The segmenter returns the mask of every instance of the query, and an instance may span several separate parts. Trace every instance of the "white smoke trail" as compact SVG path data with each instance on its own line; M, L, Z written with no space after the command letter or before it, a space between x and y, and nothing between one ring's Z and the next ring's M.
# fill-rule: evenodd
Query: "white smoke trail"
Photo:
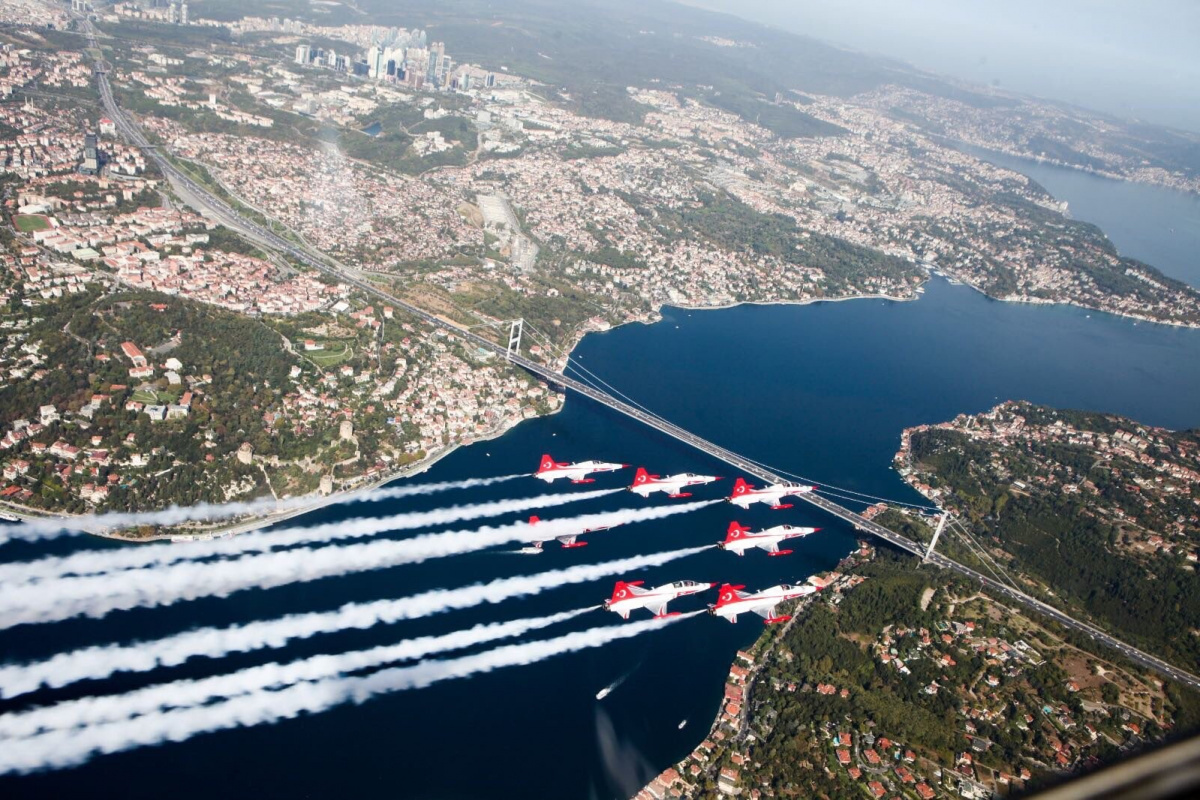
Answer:
M167 526L221 519L239 516L280 513L298 509L317 508L363 502L372 502L426 495L453 490L484 487L526 476L519 474L485 478L476 478L453 481L386 487L364 491L338 494L325 498L303 496L278 500L270 497L219 504L201 503L189 506L173 506L159 511L141 512L115 512L97 515L29 520L0 528L0 544L15 539L38 540L75 532L102 532L143 525Z
M153 641L90 647L56 655L44 661L0 666L0 698L11 698L43 687L58 688L80 681L106 678L118 672L139 672L179 665L194 657L218 658L233 653L281 647L291 641L342 630L367 629L378 624L388 624L537 594L565 586L579 584L659 566L712 548L707 545L504 579L460 588L431 590L411 597L345 605L333 611L304 613L223 628L201 628Z
M590 629L546 640L506 646L454 659L425 661L412 666L391 668L364 677L339 677L295 684L276 691L257 691L207 705L147 714L139 717L80 728L57 730L21 739L8 740L0 750L0 774L32 772L81 764L93 755L113 753L169 741L180 742L198 734L240 727L272 723L307 713L319 713L348 702L359 703L387 693L424 688L438 682L486 673L505 667L530 664L563 654L600 646L662 628L703 612Z
M447 634L418 638L364 650L334 655L320 655L284 664L273 663L252 667L234 673L148 686L125 694L82 698L24 712L0 716L0 739L29 737L49 730L68 729L117 721L164 710L193 707L254 692L332 677L340 674L412 660L521 635L575 618L597 607L592 607L542 617L479 625Z
M421 535L402 541L384 540L355 545L292 549L214 563L188 562L155 569L129 570L115 577L104 575L62 578L33 585L0 588L0 629L26 623L45 623L81 616L100 618L115 610L161 606L208 596L223 596L249 588L268 588L473 552L517 541L549 540L557 536L575 534L586 528L597 528L660 519L695 510L721 501L710 500L685 504L621 510L543 521L535 527L524 522L495 527Z
M59 557L50 557L30 562L16 562L0 565L0 585L10 587L68 576L85 576L153 566L164 566L182 561L238 555L305 543L364 537L384 532L414 529L557 506L569 503L594 499L618 492L619 488L584 492L568 492L401 514L383 517L349 519L309 526L247 533L234 538L182 543L147 544L114 550L88 550Z

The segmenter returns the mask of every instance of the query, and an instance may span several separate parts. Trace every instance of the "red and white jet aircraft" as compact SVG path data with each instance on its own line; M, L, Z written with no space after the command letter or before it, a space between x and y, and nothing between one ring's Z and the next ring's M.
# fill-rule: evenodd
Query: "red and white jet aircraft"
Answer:
M815 593L819 588L807 583L800 586L779 585L754 593L745 593L741 591L745 586L724 584L719 591L718 602L710 608L710 613L727 619L731 622L736 622L739 614L752 612L764 617L765 624L773 624L783 622L791 618L790 615L776 616L775 609L779 603Z
M679 498L690 497L691 493L683 492L682 489L689 486L702 485L721 480L721 477L699 475L692 473L681 473L663 478L657 475L651 475L644 468L639 467L635 475L634 481L629 490L645 498L654 492L666 492L670 498Z
M589 543L582 541L577 541L577 538L589 533L608 530L611 526L594 528L586 528L574 533L554 537L565 548L576 548L585 546ZM543 541L534 541L530 545L515 551L523 554L541 554ZM542 521L536 516L531 516L528 523L533 527Z
M748 509L750 505L757 502L767 504L773 509L782 509L791 508L792 504L782 504L782 499L786 497L795 497L813 491L818 487L783 483L777 484L770 484L760 489L755 488L739 477L736 481L731 495L727 500L743 509Z
M539 469L533 476L546 482L551 483L559 478L568 478L574 484L594 483L594 479L588 477L591 473L610 472L629 467L631 465L596 461L587 461L575 463L558 463L548 454L544 454L541 458Z
M666 612L668 602L679 597L702 592L714 587L716 584L687 580L683 580L650 589L642 588L642 581L634 581L630 582L618 581L615 585L612 597L603 604L605 609L613 611L627 620L633 610L645 608L652 612L656 618L674 615Z
M784 525L775 526L758 532L754 532L735 521L730 523L725 540L717 545L722 549L731 551L740 556L744 555L747 549L757 547L766 550L770 556L780 556L792 553L790 549L780 549L778 544L788 539L803 537L819 531L819 528Z

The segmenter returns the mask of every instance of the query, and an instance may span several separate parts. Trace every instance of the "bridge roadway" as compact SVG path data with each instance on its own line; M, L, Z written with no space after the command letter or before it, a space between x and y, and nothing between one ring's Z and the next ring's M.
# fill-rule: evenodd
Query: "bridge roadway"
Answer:
M153 159L177 190L182 187L196 199L214 219L254 240L397 307L435 327L507 359L507 348L395 297L339 265L315 255L244 217L227 203L177 169L158 148L152 145L116 104L105 71L98 66L96 73L103 105L121 133ZM580 394L691 446L764 482L785 483L783 478L718 445L528 358L517 356L509 359L540 379ZM1036 611L1123 654L1127 659L1200 690L1200 678L1123 642L1093 626L1077 620L1058 609L936 552L929 555L929 561L977 581L995 594ZM896 547L924 559L926 548L816 493L806 493L799 498ZM95 49L94 31L87 22L89 45Z

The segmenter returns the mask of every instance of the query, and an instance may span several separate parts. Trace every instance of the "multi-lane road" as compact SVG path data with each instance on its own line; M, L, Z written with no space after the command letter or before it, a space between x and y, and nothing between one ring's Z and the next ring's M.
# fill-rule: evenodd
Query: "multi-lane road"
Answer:
M96 76L104 108L124 138L142 149L154 161L175 189L200 206L199 211L267 248L280 252L303 264L326 273L459 338L504 357L542 379L589 398L702 451L762 481L773 483L785 482L783 478L733 452L540 363L518 355L510 357L506 347L397 298L317 253L294 243L242 216L236 209L179 170L157 147L153 146L115 103L103 61L96 64ZM1042 614L1113 649L1134 662L1200 690L1200 678L1129 645L1095 627L1079 620L1052 606L934 551L928 561L971 578L1001 597ZM899 548L924 559L925 547L815 493L801 494L803 500ZM96 49L95 34L90 22L83 22L91 48Z

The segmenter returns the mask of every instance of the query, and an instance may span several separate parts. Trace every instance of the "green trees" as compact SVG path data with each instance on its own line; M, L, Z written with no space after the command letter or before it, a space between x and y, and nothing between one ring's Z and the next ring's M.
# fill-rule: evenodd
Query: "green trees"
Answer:
M917 269L904 260L827 235L800 230L794 220L787 216L764 214L725 194L711 194L701 197L701 207L674 212L660 210L661 221L674 226L681 236L698 235L725 249L773 256L793 265L818 269L825 273L827 291L836 294L856 286L867 277L903 278L917 274Z
M1113 547L1120 537L1114 510L1152 532L1173 519L1174 512L1164 513L1129 486L1129 478L1114 478L1114 472L1136 470L1134 462L1094 470L1098 458L1093 448L1054 441L1030 443L1028 453L1015 445L999 449L955 431L936 429L912 435L912 455L937 485L952 488L957 503L967 509L977 530L984 529L998 546L1015 557L1014 566L1046 584L1070 605L1078 605L1114 629L1122 637L1187 668L1200 661L1200 641L1194 636L1180 636L1177 632L1193 629L1200 618L1200 580L1194 571L1181 569L1175 558L1147 550L1141 555ZM1060 419L1081 428L1110 434L1121 426L1105 415L1023 408L1030 425L1052 424ZM1062 492L1060 483L1023 493L1009 490L1014 480L1033 486L1047 463L1068 474L1095 479L1098 495ZM992 470L983 468L997 456L1010 477L1000 480Z

